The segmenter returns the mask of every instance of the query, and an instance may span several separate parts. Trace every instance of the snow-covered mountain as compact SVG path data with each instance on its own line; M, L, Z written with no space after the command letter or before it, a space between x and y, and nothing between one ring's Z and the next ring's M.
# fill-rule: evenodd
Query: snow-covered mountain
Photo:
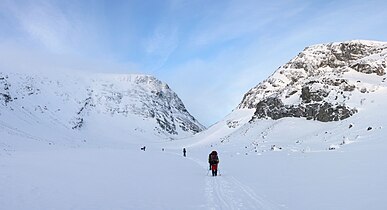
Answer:
M367 93L378 91L380 87L382 87L386 79L387 57L387 43L367 41L348 41L350 42L322 44L308 47L289 62L282 66L271 76L246 93L238 108L255 108L254 118L260 119L264 118L279 119L285 117L304 117L307 119L313 119L324 122L341 120L349 117L358 112L357 107L361 107L361 102L358 98L367 98Z
M245 139L246 150L256 152L270 150L275 145L288 151L325 150L337 148L349 142L354 142L374 132L382 132L382 128L387 124L385 120L384 108L387 104L385 99L387 91L386 71L387 67L387 42L356 40L337 43L320 44L308 47L287 63L279 68L268 78L260 83L245 94L242 101L231 114L199 135L194 139L202 139L199 144L218 144Z
M190 136L205 129L195 118L191 116L178 96L164 83L152 76L144 75L109 75L105 74L91 75L56 76L52 77L14 73L0 73L0 133L27 139L34 139L38 141L45 141L54 144L66 139L71 142L81 142L102 140L107 143L111 140L134 142L144 139L175 139ZM6 144L3 139L2 137L2 143ZM9 143L14 146L15 142ZM123 137L128 139L118 139Z

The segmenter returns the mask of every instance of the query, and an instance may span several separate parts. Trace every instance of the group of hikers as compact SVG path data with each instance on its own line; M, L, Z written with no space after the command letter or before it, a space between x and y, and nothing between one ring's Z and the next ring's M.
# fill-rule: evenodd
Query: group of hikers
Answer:
M217 176L218 174L218 166L219 160L217 152L215 150L210 153L208 158L209 168L212 172L212 176ZM187 148L183 148L183 156L186 157L187 150L185 149ZM144 146L140 148L141 150L145 151L146 147ZM164 148L162 148L162 151L164 151Z

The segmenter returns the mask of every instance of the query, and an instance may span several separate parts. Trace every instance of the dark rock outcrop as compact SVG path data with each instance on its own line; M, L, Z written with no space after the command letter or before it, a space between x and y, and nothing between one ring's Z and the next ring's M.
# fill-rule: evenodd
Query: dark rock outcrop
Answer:
M340 105L336 106L332 104L326 102L322 103L313 103L298 105L284 105L280 99L276 98L268 98L258 103L252 120L259 119L265 119L270 118L275 120L280 119L286 117L296 117L298 118L303 117L309 120L316 120L324 122L335 121L342 120L351 116L357 112L357 109L352 109L348 107Z

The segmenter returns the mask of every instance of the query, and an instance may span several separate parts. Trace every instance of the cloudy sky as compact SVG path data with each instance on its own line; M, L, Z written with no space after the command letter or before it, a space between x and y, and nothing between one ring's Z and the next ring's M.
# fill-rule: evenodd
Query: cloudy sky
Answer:
M0 71L29 71L33 72L80 71L118 73L138 73L151 74L168 84L181 98L190 112L204 124L208 126L219 120L234 109L248 90L266 78L281 65L295 56L308 45L357 39L365 39L387 41L387 1L383 0L229 0L100 0L30 0L0 0Z

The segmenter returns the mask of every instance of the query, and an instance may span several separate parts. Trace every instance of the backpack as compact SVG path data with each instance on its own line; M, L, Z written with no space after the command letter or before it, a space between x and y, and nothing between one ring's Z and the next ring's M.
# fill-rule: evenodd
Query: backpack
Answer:
M209 157L209 163L212 164L217 164L219 161L216 151L214 154L214 152L210 154Z

